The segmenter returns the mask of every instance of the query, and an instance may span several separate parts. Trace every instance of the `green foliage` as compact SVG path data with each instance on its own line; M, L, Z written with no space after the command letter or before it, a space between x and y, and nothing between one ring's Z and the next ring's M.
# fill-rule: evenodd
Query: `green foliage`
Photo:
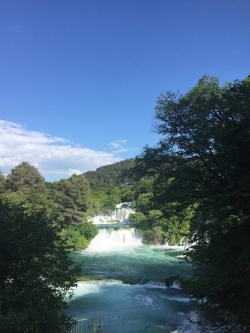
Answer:
M4 176L0 170L0 194L5 192L6 190L6 180Z
M192 297L193 304L198 305L200 312L200 326L214 327L215 332L247 332L248 325L248 321L250 317L250 287L249 283L250 279L249 264L250 259L249 242L248 236L250 231L250 226L244 223L234 227L230 228L226 231L222 228L219 228L212 223L207 223L206 228L202 227L196 237L198 243L194 246L194 250L191 254L192 261L198 265L194 273L193 281L187 281L185 285L186 289ZM208 232L211 239L210 243L207 242Z
M121 202L131 202L133 201L135 196L135 193L131 188L123 187L121 189Z
M61 234L63 240L64 238L66 246L69 250L73 250L75 251L82 250L87 247L92 239L97 235L98 231L96 227L96 226L91 223L87 222L84 223L80 225L67 225L63 230Z
M90 215L94 215L99 212L102 211L102 208L107 195L105 190L98 190L95 185L93 188L92 183L90 183L90 195L89 200L90 202L88 210L88 214Z
M89 182L82 176L73 175L70 179L52 183L45 183L38 170L27 162L23 162L12 170L6 179L0 172L0 193L3 193L0 200L0 331L13 333L54 332L67 333L73 322L71 318L63 315L63 311L66 307L73 287L81 270L72 267L72 262L68 257L68 250L80 250L87 247L92 238L98 233L96 227L90 223L81 224L86 217L89 201Z
M134 165L134 159L129 159L122 161L109 165L98 168L97 169L96 171L89 171L83 174L92 184L92 187L96 186L97 189L107 190L107 189L118 186L123 185L128 185L129 181L129 179L127 176L128 170L132 168Z
M88 246L89 244L88 240L82 235L81 234L76 225L69 225L62 231L61 236L63 240L64 240L68 250L73 251L77 251L82 250Z
M3 189L3 191L6 182L7 189L6 196L11 200L17 202L25 199L28 204L36 205L37 208L43 208L49 213L56 210L58 213L62 224L64 224L64 228L60 234L70 249L81 249L85 248L96 233L96 229L94 225L92 230L88 223L83 227L81 225L86 219L90 198L90 192L89 183L83 175L78 176L74 175L68 179L63 179L57 182L51 183L45 182L37 169L26 162L23 162L13 169L10 175L8 175L7 180L0 173L0 190ZM78 225L78 227L69 227L70 224Z
M97 235L98 231L96 227L96 226L89 222L87 222L79 226L80 233L89 241L91 240Z
M153 193L151 192L147 192L149 193L143 193L139 195L136 201L136 209L141 212L145 214L147 214L152 206L152 201Z
M161 237L158 237L158 243L162 243L167 239L169 240L169 244L172 245L178 244L187 240L190 235L190 222L193 217L196 205L189 206L184 208L176 202L171 203L161 202L157 202L157 194L162 190L157 183L155 178L155 181L151 180L144 180L136 185L134 191L136 200L135 203L136 213L130 218L131 222L137 224L140 230L143 231L144 237L144 241L148 243L152 240L155 244L153 230L154 227L161 227ZM150 237L150 232L152 233L152 237Z
M139 182L135 187L135 196L136 200L138 198L140 194L147 193L152 193L153 191L153 180L143 180Z
M90 190L89 187L89 183L83 175L74 175L68 179L63 179L57 182L54 182L52 187L53 189L53 198L55 202L59 205L60 210L62 214L62 218L69 223L74 223L78 224L83 222L86 217L86 213L89 205L89 194Z
M65 245L59 235L61 231L61 226L56 211L50 212L44 208L29 202L15 195L0 198L0 319L0 331L12 333L27 333L36 332L67 333L72 323L70 318L61 313L66 307L70 292L76 283L79 272L78 268L72 268L72 263L67 254Z
M205 76L185 95L168 92L158 99L156 109L156 130L162 137L157 146L152 148L146 146L142 155L136 158L136 165L133 171L135 181L147 177L154 177L152 207L160 209L167 221L167 230L175 236L182 233L188 235L190 227L194 234L195 247L189 251L187 257L195 266L193 281L189 281L189 290L200 312L200 323L205 331L214 327L216 332L248 332L250 328L250 304L249 279L250 255L248 241L250 214L250 96L250 77L220 87L218 79ZM184 215L185 224L179 223Z
M16 191L22 192L25 197L29 196L31 190L34 189L43 189L44 187L44 179L39 172L34 166L32 166L27 162L23 162L11 170L11 174L8 175L6 181L6 187L9 193L10 192L18 192Z
M136 211L135 214L131 214L130 219L130 221L134 224L140 224L144 221L146 220L146 216L141 212L140 211Z
M129 187L127 187L123 185L112 187L106 190L99 189L91 184L90 196L90 200L89 215L95 215L95 214L100 212L101 211L104 213L108 214L115 209L116 205L121 202L130 202L134 200L134 190Z
M149 230L144 231L142 232L143 238L143 242L146 244L162 244L164 239L163 236L163 232L161 227L160 226L156 226Z
M113 187L106 191L106 193L107 195L103 203L103 208L107 210L107 211L110 210L110 211L114 210L117 203L121 202L121 189L118 187Z

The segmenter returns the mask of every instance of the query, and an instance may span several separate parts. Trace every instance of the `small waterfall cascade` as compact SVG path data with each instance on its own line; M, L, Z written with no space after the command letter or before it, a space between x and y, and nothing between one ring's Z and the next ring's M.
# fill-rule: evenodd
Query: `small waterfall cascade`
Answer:
M109 224L113 223L130 224L129 220L129 216L130 214L134 214L135 212L131 207L131 202L123 202L125 203L121 203L117 204L115 209L110 215L106 215L102 213L98 213L96 216L92 217L88 217L88 222L92 222L94 224Z
M124 203L117 204L115 209L110 216L101 214L99 214L93 217L89 217L88 221L98 226L99 231L97 235L91 242L88 249L93 250L111 250L126 246L137 245L142 245L142 237L139 233L137 229L133 227L129 220L130 214L134 214L135 212L131 207L131 202L122 202Z
M125 228L112 228L108 227L110 228L103 228L99 229L99 231L97 235L91 242L88 248L88 249L93 250L100 250L115 249L119 247L121 247L133 245L141 245L142 243L142 238L137 229L133 227Z

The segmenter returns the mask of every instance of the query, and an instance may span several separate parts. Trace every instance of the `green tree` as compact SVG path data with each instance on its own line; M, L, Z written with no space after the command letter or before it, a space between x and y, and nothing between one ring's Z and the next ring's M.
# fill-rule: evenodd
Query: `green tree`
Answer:
M92 184L95 184L98 189L103 189L107 190L112 187L123 185L127 185L129 181L128 176L127 178L127 173L130 168L134 166L134 159L129 159L122 161L98 168L97 169L96 171L89 171L83 174Z
M61 234L61 236L65 241L65 242L67 246L70 250L78 251L76 250L82 250L87 247L92 239L97 235L98 231L98 230L95 225L89 222L86 222L80 225L69 225L64 228Z
M125 187L124 186L120 189L122 190L121 199L122 202L132 202L134 199L134 192L131 188Z
M0 237L0 331L11 333L32 333L36 332L67 333L72 323L72 319L64 315L63 311L67 305L72 289L75 285L79 272L78 268L73 268L72 263L67 254L66 247L59 235L62 229L61 224L56 213L22 199L18 196L0 197L0 226L1 230Z
M62 218L66 220L69 223L74 223L78 224L83 223L86 217L86 213L88 209L89 204L89 200L90 190L89 183L86 178L82 175L74 175L68 179L63 179L57 182L53 182L53 197L54 201L58 204L62 214Z
M143 180L139 182L135 187L135 194L136 200L140 194L147 193L152 193L153 191L153 181L151 180Z
M154 178L154 200L159 206L166 207L170 204L177 203L179 212L190 207L194 208L191 218L195 244L186 257L195 265L193 280L187 284L192 298L200 311L200 324L203 328L209 330L211 326L218 332L248 332L250 328L250 268L250 253L248 243L248 236L250 229L250 93L250 77L233 83L227 83L221 87L217 78L205 76L185 96L178 93L167 92L158 99L156 109L156 132L162 136L157 146L152 148L146 146L142 155L136 158L136 165L134 169L135 179L139 179L146 176Z
M103 205L104 211L108 212L109 211L113 211L115 208L117 204L121 202L122 193L121 189L117 186L111 188L106 191L106 197L103 203Z
M144 231L142 234L143 234L143 242L146 244L162 244L163 242L163 231L161 227L162 226L154 226L156 227L152 227L152 229Z
M27 197L32 189L42 189L45 187L44 183L44 179L37 169L33 166L32 166L27 162L23 162L11 170L11 173L7 176L6 185L8 192L17 192L17 191L21 192Z
M135 187L135 200L134 204L136 208L136 213L130 217L131 222L137 224L139 229L144 233L143 241L147 243L160 243L164 242L168 239L169 244L173 245L186 242L190 235L190 222L194 212L194 205L184 209L176 202L168 203L164 201L160 202L156 199L158 194L165 190L166 186L165 182L158 183L157 178L154 180L144 180L138 183ZM157 237L154 235L157 231ZM171 181L170 179L167 183Z
M6 190L6 179L0 170L0 193L4 193Z

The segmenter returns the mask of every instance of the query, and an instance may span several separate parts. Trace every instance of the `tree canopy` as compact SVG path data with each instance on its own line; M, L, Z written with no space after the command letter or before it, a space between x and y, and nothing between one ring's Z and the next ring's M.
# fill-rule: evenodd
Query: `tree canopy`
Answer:
M38 170L27 162L23 162L12 169L10 174L5 177L0 172L0 308L0 331L14 333L53 332L68 333L73 320L63 314L80 271L74 267L68 255L68 250L83 250L97 233L97 228L91 223L86 222L86 215L89 203L89 183L83 175L74 175L68 179L64 179L53 183L46 183Z
M96 169L96 171L89 171L84 173L84 175L91 183L93 187L95 186L100 189L109 189L109 188L117 186L126 184L130 181L131 181L127 176L127 174L128 170L134 166L134 159L132 158L126 160L111 164L111 165L104 166Z
M52 184L53 192L53 197L55 201L59 206L62 213L62 217L69 223L83 223L88 208L89 202L89 183L86 178L82 175L74 175L68 179L62 179Z
M11 170L11 173L7 176L6 185L8 191L10 192L14 192L19 191L21 192L27 197L32 189L43 189L44 187L44 179L37 169L33 166L31 165L27 162L23 162L21 163Z
M157 133L161 135L161 139L156 147L150 147L146 146L141 156L136 157L136 165L133 172L135 179L140 179L146 176L154 176L152 201L161 208L163 215L167 216L167 211L176 204L179 212L192 207L191 222L195 244L188 252L187 257L195 266L193 280L187 283L192 299L196 302L200 312L200 324L207 328L212 327L218 332L247 332L250 328L250 249L248 245L248 237L250 229L250 77L220 86L218 78L205 76L199 80L197 85L184 95L178 93L168 92L160 96L157 102L155 128Z
M4 176L0 170L0 193L4 193L6 190L6 180Z
M31 333L36 332L67 333L72 322L70 318L64 315L63 311L67 305L70 293L77 280L78 269L73 267L63 240L59 235L62 229L61 224L55 211L51 211L22 199L17 196L0 198L0 322L0 331L12 333Z

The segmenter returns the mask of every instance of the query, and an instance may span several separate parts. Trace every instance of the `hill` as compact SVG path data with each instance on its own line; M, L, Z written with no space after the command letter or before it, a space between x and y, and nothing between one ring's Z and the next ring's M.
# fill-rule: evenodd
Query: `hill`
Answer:
M131 159L127 159L113 164L104 166L96 169L96 171L89 171L85 173L84 174L85 178L89 180L91 184L95 186L100 189L107 189L116 186L122 185L126 185L130 182L131 182L126 175L129 169L131 169L135 164L135 160L136 159L132 158Z

